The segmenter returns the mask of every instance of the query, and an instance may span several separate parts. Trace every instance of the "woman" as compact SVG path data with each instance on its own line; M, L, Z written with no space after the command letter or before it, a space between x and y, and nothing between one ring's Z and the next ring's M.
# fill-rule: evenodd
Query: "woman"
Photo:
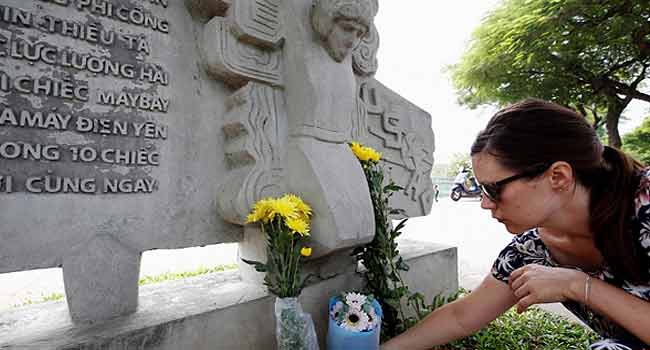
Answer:
M560 302L604 338L591 349L642 349L650 342L650 168L643 169L640 164L620 151L602 145L593 129L578 113L558 105L538 100L526 100L498 112L477 137L471 149L473 170L483 192L481 207L490 210L494 218L505 225L508 231L516 235L511 243L498 255L491 272L476 290L464 298L441 307L408 331L383 345L382 350L403 349L425 349L467 336L479 330L514 305L519 313L536 304Z

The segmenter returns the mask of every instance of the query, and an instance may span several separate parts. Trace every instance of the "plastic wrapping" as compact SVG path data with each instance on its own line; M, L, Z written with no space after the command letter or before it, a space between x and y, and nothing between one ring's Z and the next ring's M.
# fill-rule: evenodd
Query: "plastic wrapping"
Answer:
M319 349L313 321L311 315L303 311L301 306L296 298L276 298L275 305L276 329L277 350L317 350Z
M345 329L339 325L337 323L332 317L328 317L329 322L328 326L327 343L327 350L348 350L352 349L357 350L378 350L380 342L381 320L382 314L381 307L375 299L372 304L379 319L375 327L372 331L362 332L356 332ZM338 299L334 297L329 300L329 311L331 312Z

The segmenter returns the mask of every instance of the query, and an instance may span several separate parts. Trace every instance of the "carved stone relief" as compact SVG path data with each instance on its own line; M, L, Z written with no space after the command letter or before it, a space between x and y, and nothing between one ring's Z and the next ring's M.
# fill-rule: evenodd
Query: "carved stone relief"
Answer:
M254 0L252 1L235 1L231 10L229 17L231 24L231 29L237 38L244 42L261 47L275 48L279 47L284 36L282 23L280 19L282 8L282 0Z
M214 17L205 25L202 43L202 53L207 71L233 87L241 87L248 81L257 81L276 86L283 86L281 52L267 50L239 41L233 34L229 21L220 17Z
M225 146L226 159L230 170L226 180L220 185L219 204L220 211L224 219L232 223L243 225L246 217L254 203L262 197L281 195L285 190L283 183L283 169L287 139L286 130L286 119L281 91L275 88L254 82L250 82L231 96L226 102L228 111L223 129L226 141Z
M185 0L185 4L192 16L205 21L216 16L224 16L230 5L231 7L232 0Z
M230 174L221 182L218 204L220 215L231 223L242 224L247 213L254 202L264 196L290 190L302 195L319 214L312 223L312 242L316 257L361 244L372 239L374 224L371 205L364 175L345 143L355 140L371 143L385 154L385 162L404 185L403 201L409 201L406 208L409 215L425 215L430 207L426 188L432 164L433 139L417 128L431 129L426 123L428 115L395 94L377 88L361 89L358 80L370 79L377 69L376 54L380 39L372 20L378 9L376 0L318 0L313 5L308 1L242 0L232 2L226 18L216 17L209 20L203 31L202 50L207 71L230 87L238 89L227 101L228 113L223 129ZM250 233L243 248L244 254L261 254ZM335 175L345 171L345 178Z
M0 192L3 204L0 255L0 272L62 266L70 308L75 319L96 321L135 311L137 304L137 283L140 252L152 249L178 248L237 241L243 255L256 260L264 256L262 236L253 225L241 226L252 204L262 197L292 191L304 197L316 211L312 228L315 258L330 254L345 254L345 250L371 240L374 232L373 212L363 172L346 143L353 140L365 141L383 152L394 176L407 187L402 197L411 216L426 213L427 182L433 146L428 115L370 79L376 69L375 55L379 41L372 20L378 4L372 0L320 0L333 11L321 20L312 20L312 0L76 1L2 0L0 38ZM360 93L357 78L376 84L376 99ZM314 31L314 21L330 29Z
M370 30L368 34L362 38L360 44L353 50L353 65L354 71L357 75L365 77L372 76L375 74L378 68L377 52L379 45L379 35L376 26L373 24L370 28Z
M204 25L201 46L203 65L212 76L236 89L225 103L227 112L221 134L225 136L224 154L228 167L228 174L220 181L217 205L220 216L228 222L243 225L247 214L254 203L263 197L277 195L285 191L283 176L287 138L285 103L281 88L283 84L283 68L281 45L284 39L281 15L281 2L277 0L232 1L225 17L213 17Z
M311 13L312 26L316 34L327 51L335 61L342 62L347 56L372 29L374 16L377 14L378 6L376 0L316 0Z
M393 206L403 208L407 211L407 216L419 216L428 214L431 207L433 190L430 176L433 164L434 136L430 128L431 118L428 114L373 79L360 80L360 95L366 106L368 117L368 142L381 149L383 153L382 158L388 168L390 168L394 179L403 179L397 183L404 188L403 193L399 196L394 196Z

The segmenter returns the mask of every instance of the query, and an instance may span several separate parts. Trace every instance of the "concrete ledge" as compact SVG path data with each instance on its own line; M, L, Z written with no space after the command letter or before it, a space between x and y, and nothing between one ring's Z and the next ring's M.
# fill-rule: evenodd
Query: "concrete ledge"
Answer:
M236 272L213 274L141 287L140 291L138 311L134 314L114 319L101 324L76 325L72 323L65 302L56 302L19 308L0 315L0 349L50 349L83 350L161 349L170 350L186 349L199 350L274 349L275 321L273 311L274 299L262 287L243 283ZM411 289L424 293L428 302L435 294L453 291L458 287L456 248L423 242L401 241L400 248L405 259L412 268L403 276ZM339 275L306 288L301 296L303 308L313 316L320 342L324 342L327 326L327 301L329 297L344 290L360 289L362 282L360 277L356 272Z
M457 248L444 245L426 242L409 240L398 240L399 247L401 255L407 262L410 267L409 271L405 272L401 274L404 281L412 292L419 292L423 294L427 303L431 303L433 297L439 294L443 294L447 295L457 291L459 287L458 260Z

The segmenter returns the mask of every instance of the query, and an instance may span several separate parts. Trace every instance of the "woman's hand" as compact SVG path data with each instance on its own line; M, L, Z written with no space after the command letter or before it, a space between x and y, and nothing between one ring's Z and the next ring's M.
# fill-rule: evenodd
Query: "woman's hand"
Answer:
M586 280L586 274L579 271L570 269L549 267L535 264L531 264L522 267L512 272L509 279L509 285L517 300L516 304L518 314L526 311L529 306L536 304L544 303L561 302L581 298L583 293L577 292L580 291Z

